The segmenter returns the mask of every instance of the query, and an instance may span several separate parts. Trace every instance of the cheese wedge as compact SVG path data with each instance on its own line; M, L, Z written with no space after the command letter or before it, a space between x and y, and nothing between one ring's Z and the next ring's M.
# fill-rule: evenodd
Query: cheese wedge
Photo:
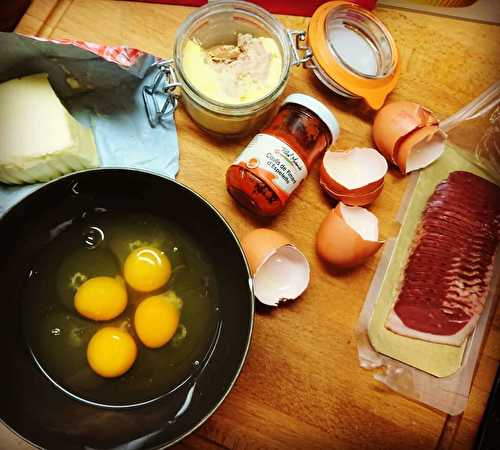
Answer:
M72 117L59 100L49 83L47 74L37 74L0 83L0 183L15 184L45 182L64 174L78 170L97 167L100 163L92 132L89 128L85 127Z

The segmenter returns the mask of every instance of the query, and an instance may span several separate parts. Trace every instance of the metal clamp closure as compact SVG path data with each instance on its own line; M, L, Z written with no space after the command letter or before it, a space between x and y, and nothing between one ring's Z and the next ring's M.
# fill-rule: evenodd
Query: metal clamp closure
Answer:
M292 53L292 63L295 67L301 65L305 68L309 69L313 69L316 67L312 60L312 52L310 48L305 45L306 39L306 32L298 30L287 30L287 34L291 45Z
M143 86L142 95L150 125L154 128L166 117L173 114L178 104L180 96L175 90L182 85L178 80L173 62L173 60L166 60L155 63L157 71L151 84Z

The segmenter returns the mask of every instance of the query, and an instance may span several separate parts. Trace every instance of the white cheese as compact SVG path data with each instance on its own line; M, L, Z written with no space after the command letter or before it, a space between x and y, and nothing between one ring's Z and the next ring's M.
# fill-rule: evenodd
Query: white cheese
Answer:
M44 182L73 171L96 167L100 164L92 132L89 128L85 127L72 117L62 104L51 87L46 74L37 74L17 79L14 79L0 84L0 183L16 184Z

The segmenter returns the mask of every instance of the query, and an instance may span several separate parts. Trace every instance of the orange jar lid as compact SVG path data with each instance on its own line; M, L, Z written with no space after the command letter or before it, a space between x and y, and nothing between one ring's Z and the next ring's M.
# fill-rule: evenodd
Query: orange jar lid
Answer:
M399 78L400 70L399 54L393 38L387 28L375 15L353 3L345 1L331 1L320 6L312 16L307 33L308 44L311 49L314 61L322 76L327 76L330 85L336 86L348 96L362 97L371 108L380 109L383 105L387 96L394 88Z

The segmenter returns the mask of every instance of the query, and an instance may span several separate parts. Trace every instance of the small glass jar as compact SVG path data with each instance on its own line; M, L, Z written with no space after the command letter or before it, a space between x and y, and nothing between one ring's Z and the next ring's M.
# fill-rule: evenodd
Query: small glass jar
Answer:
M233 1L222 1L208 4L191 15L177 30L174 52L174 60L178 78L182 86L182 99L187 112L200 127L209 133L229 137L237 137L261 128L275 112L276 101L282 93L288 80L292 64L290 42L285 29L276 18L263 9L249 2ZM279 84L267 95L255 101L238 105L231 105L220 103L209 98L195 88L190 82L183 68L183 51L188 40L195 40L205 49L222 44L233 44L239 34L250 34L255 37L271 37L276 42L281 53L282 67Z
M290 196L308 174L313 164L338 137L339 129L337 120L327 107L312 97L301 94L293 94L287 97L276 115L268 126L253 138L246 148L227 170L226 183L229 193L242 205L259 216L273 216L279 214L285 207Z
M312 69L317 78L332 91L347 98L362 98L372 109L381 109L388 94L393 90L399 78L400 70L399 54L393 38L388 29L373 13L348 1L331 1L323 4L313 13L308 28L307 35L299 36L307 41L307 55L309 59L305 67Z

